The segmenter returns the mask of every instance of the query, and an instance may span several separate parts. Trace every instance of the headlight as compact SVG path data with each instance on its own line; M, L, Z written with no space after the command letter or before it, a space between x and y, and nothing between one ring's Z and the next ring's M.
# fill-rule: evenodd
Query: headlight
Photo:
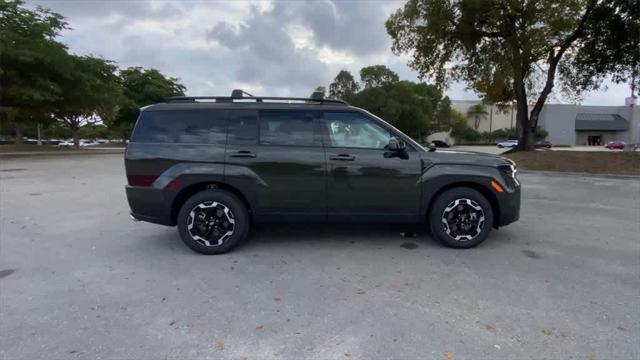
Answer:
M509 187L514 188L518 186L520 186L520 184L517 178L517 169L515 165L516 164L512 162L512 163L499 166L499 169L502 174L504 179L506 183Z

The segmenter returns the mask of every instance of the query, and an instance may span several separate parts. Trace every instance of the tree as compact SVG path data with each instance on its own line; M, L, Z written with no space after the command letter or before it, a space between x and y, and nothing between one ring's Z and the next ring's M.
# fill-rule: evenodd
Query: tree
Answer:
M112 62L94 57L69 55L73 65L71 70L61 82L62 97L56 104L53 113L55 119L70 130L73 138L75 147L79 148L79 129L102 121L107 122L115 116L118 105L121 101L122 94L118 78L115 72L117 68Z
M140 108L152 104L165 101L166 98L172 96L183 96L186 87L180 83L179 79L171 77L167 77L159 71L155 69L144 69L140 67L131 67L120 71L119 80L123 90L123 97L119 106L119 110L113 118L107 121L107 125L119 133L123 140L128 138L138 117Z
M326 88L323 86L317 86L313 93L312 94L317 92L321 93L324 98L326 95Z
M68 27L62 16L49 10L38 7L34 9L25 8L22 1L4 1L0 2L0 114L4 122L8 123L14 130L16 143L21 143L23 139L23 130L31 123L38 121L51 121L49 114L55 101L61 98L61 90L58 84L60 80L69 70L69 64L65 46L55 40L61 31Z
M475 104L469 108L466 115L474 120L474 129L478 131L479 125L481 120L487 117L488 113L485 106L482 104Z
M336 99L342 99L347 97L355 93L359 90L359 86L350 72L346 70L341 70L337 75L332 82L329 87L329 97Z
M438 105L434 120L435 120L435 127L434 132L447 131L451 129L452 115L451 101L448 96L445 96Z
M384 119L418 141L422 141L424 137L434 130L435 114L442 98L441 92L433 85L403 81L383 86L366 88L350 96L347 100L354 105L362 108Z
M386 28L392 39L392 48L395 54L409 54L412 58L409 65L418 71L421 77L433 78L439 86L446 86L451 80L463 80L471 88L482 94L485 100L494 103L505 103L513 99L517 101L517 129L520 140L519 149L533 149L533 133L537 125L540 112L555 84L556 76L560 75L560 81L579 85L575 92L598 86L588 81L574 81L581 76L588 80L608 72L620 74L625 71L619 68L620 59L592 53L600 48L598 38L605 42L610 40L597 34L599 25L614 29L612 24L603 24L613 16L625 24L638 24L637 0L521 0L409 0L402 9L397 10L386 22ZM638 51L637 40L639 36L636 32L611 41L617 45L628 45L631 54ZM637 69L637 57L631 56L631 68ZM608 34L617 36L619 30L611 30ZM528 99L534 102L529 114ZM583 59L583 65L575 65L578 59ZM630 25L632 32L638 26Z
M383 65L375 65L362 68L360 72L361 81L364 85L364 88L383 86L395 83L399 81L399 78L397 74L385 66Z
M566 61L561 64L560 70L569 80L565 85L586 89L597 89L602 82L603 77L608 74L612 74L612 80L617 83L629 82L631 87L631 96L636 96L640 87L640 5L637 0L611 0L607 3L602 3L595 7L593 11L594 21L589 22L584 26L586 35L581 50L570 63ZM571 70L571 65L575 66L577 70L574 74Z

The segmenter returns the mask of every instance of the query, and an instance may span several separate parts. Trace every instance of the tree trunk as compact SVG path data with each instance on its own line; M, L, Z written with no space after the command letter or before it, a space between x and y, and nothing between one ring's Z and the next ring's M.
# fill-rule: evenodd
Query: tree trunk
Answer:
M71 129L73 141L74 143L74 148L78 149L80 148L79 141L78 133L78 129L74 127L71 128Z
M23 137L24 137L23 133L23 129L21 124L15 124L14 127L15 131L15 135L14 144L18 145L20 144L24 144L24 140Z
M528 109L525 85L523 78L516 78L514 81L514 86L516 101L517 102L516 106L517 110L516 115L516 129L519 141L517 149L519 150L528 151L533 150L533 133L530 124L528 114Z

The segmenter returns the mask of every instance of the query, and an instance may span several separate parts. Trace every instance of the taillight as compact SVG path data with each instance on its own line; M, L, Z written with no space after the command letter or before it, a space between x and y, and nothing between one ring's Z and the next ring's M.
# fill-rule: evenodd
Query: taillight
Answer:
M152 186L153 182L156 180L157 176L153 175L127 175L128 182L130 186L143 186L148 187Z

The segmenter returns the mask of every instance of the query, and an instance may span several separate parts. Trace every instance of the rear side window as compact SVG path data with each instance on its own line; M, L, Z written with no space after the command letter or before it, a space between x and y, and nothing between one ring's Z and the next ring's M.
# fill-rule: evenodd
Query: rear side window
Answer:
M227 113L229 114L228 129L228 144L256 144L258 136L257 115L257 111L247 110L231 110Z
M313 119L313 112L307 111L260 111L260 143L266 145L284 145L307 146L315 145L315 141Z
M211 143L224 144L226 141L226 123L224 111L216 110L179 110L177 111L143 111L139 119L131 139L132 142L149 143L179 143L202 144L213 144Z

